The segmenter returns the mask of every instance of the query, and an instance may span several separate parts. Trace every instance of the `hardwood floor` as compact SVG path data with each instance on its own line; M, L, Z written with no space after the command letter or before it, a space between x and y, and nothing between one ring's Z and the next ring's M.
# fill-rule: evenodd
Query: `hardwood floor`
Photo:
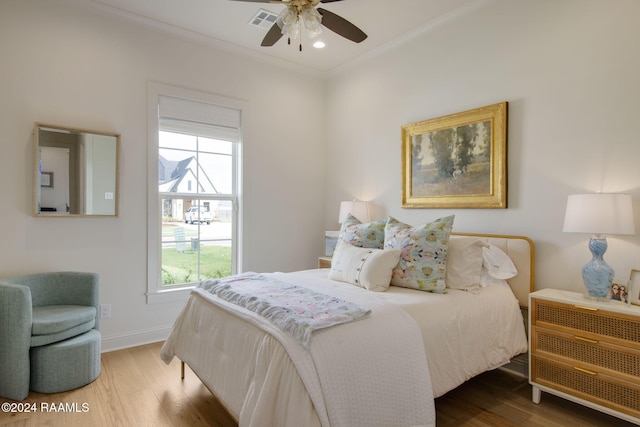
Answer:
M238 426L220 404L202 384L193 373L188 370L184 382L180 378L180 362L175 358L170 365L165 365L159 358L161 343L148 345L102 354L102 370L97 380L87 386L67 392L45 395L31 392L24 402L35 403L38 409L41 403L77 403L80 407L84 402L89 405L89 411L65 413L45 412L12 414L0 413L0 426L77 426L85 427L192 426L210 426L233 427Z
M161 343L148 345L102 354L102 374L92 384L73 391L49 395L31 393L23 403L33 404L39 410L34 413L0 413L0 426L102 426L109 427L168 426L207 426L236 427L237 424L191 371L187 369L185 380L180 381L180 362L176 360L166 366L159 358ZM436 400L437 426L502 427L553 427L578 426L589 427L634 425L545 393L539 406L531 402L531 388L526 379L501 370L482 374ZM61 404L66 411L54 412L51 408L60 409ZM49 411L40 410L48 405Z

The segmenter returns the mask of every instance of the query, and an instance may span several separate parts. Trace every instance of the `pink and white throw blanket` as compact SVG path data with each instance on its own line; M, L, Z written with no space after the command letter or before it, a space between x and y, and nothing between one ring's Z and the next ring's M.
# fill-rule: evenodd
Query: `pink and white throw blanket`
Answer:
M231 303L244 307L264 317L280 328L293 336L303 347L308 349L313 331L365 318L370 314L371 310L360 307L350 302L323 293L319 293L303 287L277 280L270 276L250 272L219 279L207 279L199 283L197 287L204 289Z

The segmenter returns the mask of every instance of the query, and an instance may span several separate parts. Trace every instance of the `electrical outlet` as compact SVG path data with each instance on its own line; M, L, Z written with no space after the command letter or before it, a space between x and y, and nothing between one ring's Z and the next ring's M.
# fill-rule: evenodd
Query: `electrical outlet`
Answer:
M111 318L111 305L109 304L101 304L100 307L100 318Z

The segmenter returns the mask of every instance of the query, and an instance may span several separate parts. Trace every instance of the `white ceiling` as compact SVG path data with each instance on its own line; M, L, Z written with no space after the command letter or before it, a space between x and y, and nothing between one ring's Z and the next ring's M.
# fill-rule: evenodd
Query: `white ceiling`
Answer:
M201 0L83 0L97 4L103 12L114 13L142 22L176 32L195 35L228 47L241 50L249 54L267 55L317 71L328 72L362 55L370 54L401 41L418 32L425 31L441 22L486 3L491 0L345 0L326 3L320 6L352 22L368 35L367 39L358 44L341 37L327 29L319 36L326 44L325 49L315 49L305 34L302 39L303 51L299 53L298 44L288 45L284 37L272 47L261 47L260 43L267 31L248 24L260 8L279 14L284 6L278 3L261 3L256 1Z

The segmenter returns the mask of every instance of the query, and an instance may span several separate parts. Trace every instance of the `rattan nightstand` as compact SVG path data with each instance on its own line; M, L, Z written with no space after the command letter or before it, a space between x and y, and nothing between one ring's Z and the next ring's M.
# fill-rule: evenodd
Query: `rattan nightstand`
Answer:
M530 294L529 315L530 328L529 347L529 380L533 387L532 400L539 404L542 390L640 425L640 307L612 301L598 302L585 299L582 294L550 289L545 289Z

